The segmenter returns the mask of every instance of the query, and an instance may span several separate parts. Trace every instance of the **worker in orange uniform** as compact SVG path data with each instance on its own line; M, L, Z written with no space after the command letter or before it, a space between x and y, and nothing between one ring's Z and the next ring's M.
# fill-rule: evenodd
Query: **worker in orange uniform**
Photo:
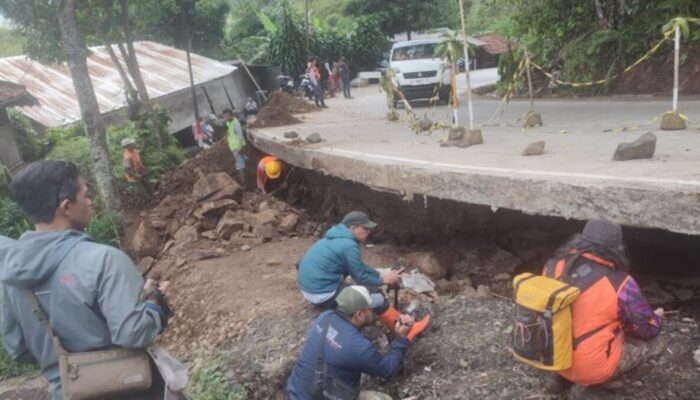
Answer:
M264 156L259 162L257 168L257 188L264 193L280 188L284 184L271 185L269 181L280 182L283 170L282 162L276 156ZM274 189L270 190L270 186L274 186Z
M121 144L124 150L123 155L123 160L122 164L124 169L124 176L127 182L132 183L140 183L147 193L151 193L151 186L147 179L148 172L147 168L142 164L139 152L135 147L135 140L131 138L126 138L121 141Z

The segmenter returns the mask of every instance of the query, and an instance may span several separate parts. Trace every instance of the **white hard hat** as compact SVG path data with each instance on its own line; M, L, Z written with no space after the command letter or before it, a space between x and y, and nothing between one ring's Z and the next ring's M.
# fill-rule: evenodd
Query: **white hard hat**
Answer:
M134 145L136 143L134 139L130 138L126 138L121 141L121 145L122 147L126 147L130 145Z

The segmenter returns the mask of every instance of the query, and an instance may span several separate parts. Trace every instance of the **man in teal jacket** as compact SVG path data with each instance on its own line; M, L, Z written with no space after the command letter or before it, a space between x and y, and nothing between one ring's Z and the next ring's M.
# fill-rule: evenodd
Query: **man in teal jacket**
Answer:
M376 228L377 224L369 219L366 213L359 211L354 211L347 214L343 219L341 223L328 230L322 239L317 242L308 250L299 263L298 267L298 283L302 296L317 307L324 309L334 309L336 305L336 297L344 287L349 286L343 283L346 277L350 276L356 284L367 287L373 298L381 301L379 306L374 308L375 312L389 329L393 330L396 320L400 315L399 311L388 303L381 292L381 285L394 285L399 282L403 270L392 270L381 274L375 269L367 265L361 259L360 244L365 242L372 229ZM426 328L430 319L429 315L415 323L412 329L422 331Z

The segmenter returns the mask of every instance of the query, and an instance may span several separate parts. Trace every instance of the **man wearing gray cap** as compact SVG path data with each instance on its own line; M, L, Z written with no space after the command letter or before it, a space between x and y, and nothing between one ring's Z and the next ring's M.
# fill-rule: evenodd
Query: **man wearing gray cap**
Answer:
M662 309L652 310L634 279L628 274L630 266L624 250L622 229L619 224L604 220L589 220L581 234L558 250L557 254L544 266L544 275L566 282L580 289L581 293L572 305L572 326L574 343L571 367L553 374L546 388L550 392L559 392L565 390L567 385L574 384L569 395L573 399L596 400L596 386L614 379L639 365L651 356L658 355L664 348L664 342L658 338L661 327Z
M336 297L345 286L343 282L347 276L351 276L355 284L367 287L372 296L382 301L373 309L388 329L392 330L399 315L398 311L386 301L380 289L382 285L395 285L401 277L403 269L388 271L382 274L362 261L359 245L365 242L372 230L378 225L369 219L366 213L359 211L353 211L345 215L341 223L328 230L322 239L316 242L306 253L300 261L298 267L298 285L304 298L319 308L330 309L336 307ZM416 336L428 326L429 314L415 324L410 336Z
M360 331L362 327L372 324L376 317L373 311L378 305L378 298L373 298L365 287L355 285L344 288L336 298L337 306L335 310L323 312L313 323L304 345L287 382L287 389L290 400L341 399L345 400L366 398L360 391L361 373L384 378L390 378L395 374L410 343L408 335L414 322L413 318L407 315L399 315L393 328L394 336L385 355L380 354L374 346Z

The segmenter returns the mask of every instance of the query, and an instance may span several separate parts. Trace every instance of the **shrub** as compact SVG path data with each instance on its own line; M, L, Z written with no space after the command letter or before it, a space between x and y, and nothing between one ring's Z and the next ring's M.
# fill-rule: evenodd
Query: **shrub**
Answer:
M47 149L37 135L31 124L30 120L22 114L13 110L9 110L10 123L13 131L14 137L20 156L25 163L33 162L42 158L46 155Z
M216 359L208 365L194 372L190 380L190 384L187 390L187 398L194 400L244 400L248 398L247 390L239 384L230 381L225 374L225 362L220 359Z
M26 217L18 205L13 199L6 195L0 195L0 235L18 239L20 235L26 231L32 228L32 224Z

